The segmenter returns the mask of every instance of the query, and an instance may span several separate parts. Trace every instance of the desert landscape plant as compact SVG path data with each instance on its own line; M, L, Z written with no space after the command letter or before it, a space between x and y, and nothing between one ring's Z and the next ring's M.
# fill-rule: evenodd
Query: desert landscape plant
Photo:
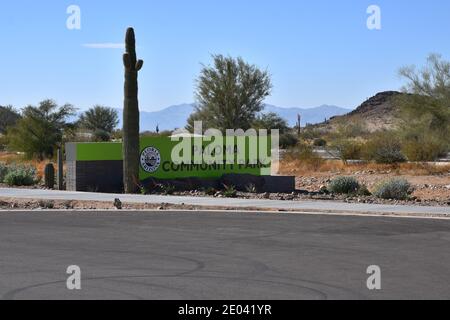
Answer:
M360 188L361 186L357 179L353 177L337 177L331 181L328 187L328 190L336 194L356 194Z
M135 34L133 28L128 28L126 33L125 44L125 52L123 56L123 62L125 70L124 99L123 122L123 167L124 187L125 193L136 193L139 187L139 154L140 150L139 142L139 138L140 129L139 124L140 118L139 114L138 91L138 73L141 69L143 65L143 61L136 58Z
M162 184L161 187L163 194L167 195L171 195L176 191L176 187L172 184Z
M0 183L3 183L5 177L8 172L9 168L8 167L5 163L0 162Z
M212 187L207 187L209 188L204 189L205 194L210 196L214 196L217 192L217 190L216 189Z
M0 106L0 134L5 134L7 131L8 127L14 126L21 117L18 111L16 110L11 106Z
M386 199L405 200L409 198L413 192L411 184L405 179L397 178L387 180L380 183L376 188L373 194L377 197L382 199Z
M393 164L405 162L407 160L405 156L402 152L402 146L401 141L398 136L398 131L381 131L373 134L371 138L364 144L362 154L365 159L374 161L380 164Z
M39 182L39 177L38 179L36 168L29 166L24 166L13 166L9 168L7 173L3 181L9 186L30 186L34 185Z
M432 161L436 159L440 153L450 151L450 62L443 59L441 55L435 54L431 54L428 58L425 66L419 70L414 66L405 67L400 70L400 75L409 81L404 88L405 95L400 96L396 101L401 107L400 116L402 120L402 129L404 132L403 142L406 146L404 150L410 161Z
M323 147L327 146L327 141L325 139L321 138L317 138L313 140L313 145L317 147Z
M359 141L354 139L337 139L331 144L330 148L337 150L340 158L345 164L350 160L357 160L361 159L362 155L363 144Z
M44 181L45 187L49 189L53 189L55 184L55 169L52 163L48 163L45 167L44 172Z
M256 185L253 183L249 183L251 184L246 185L245 190L247 193L251 193L255 194L258 193L258 189Z
M402 132L402 144L401 149L409 161L421 162L428 161L434 161L449 150L448 145L447 138L442 137L441 132L436 132L430 129L430 124L427 123L414 121L416 125L412 126L404 126Z
M236 198L237 196L237 191L235 186L233 185L224 185L224 188L223 193L224 197L229 198Z
M18 120L14 127L9 127L7 133L9 145L13 150L24 152L28 158L37 158L42 161L45 158L51 158L55 153L56 147L61 144L66 130L73 126L67 119L75 114L75 108L69 104L58 106L53 100L43 100L37 107L33 106L29 106L24 109L22 113L22 118Z

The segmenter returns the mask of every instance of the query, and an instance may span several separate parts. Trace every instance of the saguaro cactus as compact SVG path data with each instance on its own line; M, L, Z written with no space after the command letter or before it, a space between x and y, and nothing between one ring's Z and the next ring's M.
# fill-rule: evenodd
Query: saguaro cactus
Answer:
M128 28L125 41L126 47L126 51L123 56L123 61L125 69L124 101L123 120L123 172L125 193L136 193L138 189L139 163L139 118L138 95L138 71L143 67L143 60L137 60L135 46L135 36L133 28Z
M53 165L53 164L50 163L45 166L44 174L45 186L45 187L49 189L53 189L55 184L55 169Z

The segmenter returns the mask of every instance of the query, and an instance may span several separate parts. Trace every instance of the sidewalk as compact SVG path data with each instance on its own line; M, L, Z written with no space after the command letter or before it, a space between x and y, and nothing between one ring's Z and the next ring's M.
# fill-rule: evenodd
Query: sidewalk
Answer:
M152 195L103 194L99 193L71 192L34 189L18 189L0 188L0 197L10 198L33 199L58 200L68 200L91 201L112 202L117 198L126 203L140 203L159 204L164 203L178 205L182 204L195 206L245 208L252 208L274 210L284 210L304 212L354 213L381 214L389 214L406 215L410 214L417 215L450 215L450 207L437 207L367 204L353 204L329 201L292 201L248 199L211 198Z

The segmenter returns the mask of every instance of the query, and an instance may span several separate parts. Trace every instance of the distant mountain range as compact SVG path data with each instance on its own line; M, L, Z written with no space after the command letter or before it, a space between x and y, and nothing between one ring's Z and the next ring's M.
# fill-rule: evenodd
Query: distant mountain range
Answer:
M182 104L168 107L159 111L152 112L142 111L140 113L140 121L141 131L154 131L158 125L160 130L172 130L185 127L189 116L194 112L194 104ZM287 120L290 126L295 126L297 121L297 115L301 114L303 127L306 123L315 124L320 123L332 117L346 114L350 112L350 109L342 108L337 106L325 105L313 108L284 108L266 104L264 113L272 112L277 114L286 120ZM118 110L120 117L120 122L119 127L122 127L122 110Z

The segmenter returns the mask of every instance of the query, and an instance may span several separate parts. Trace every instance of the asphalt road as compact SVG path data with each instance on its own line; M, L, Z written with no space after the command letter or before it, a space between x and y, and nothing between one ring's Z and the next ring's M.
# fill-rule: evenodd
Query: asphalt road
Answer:
M125 212L97 213L34 213L1 212L0 217L0 297L6 299L296 299L450 299L450 220L368 217L249 213L149 213ZM69 291L66 287L66 268L72 264L81 267L81 290ZM366 270L369 265L378 265L381 269L382 290L368 291Z

